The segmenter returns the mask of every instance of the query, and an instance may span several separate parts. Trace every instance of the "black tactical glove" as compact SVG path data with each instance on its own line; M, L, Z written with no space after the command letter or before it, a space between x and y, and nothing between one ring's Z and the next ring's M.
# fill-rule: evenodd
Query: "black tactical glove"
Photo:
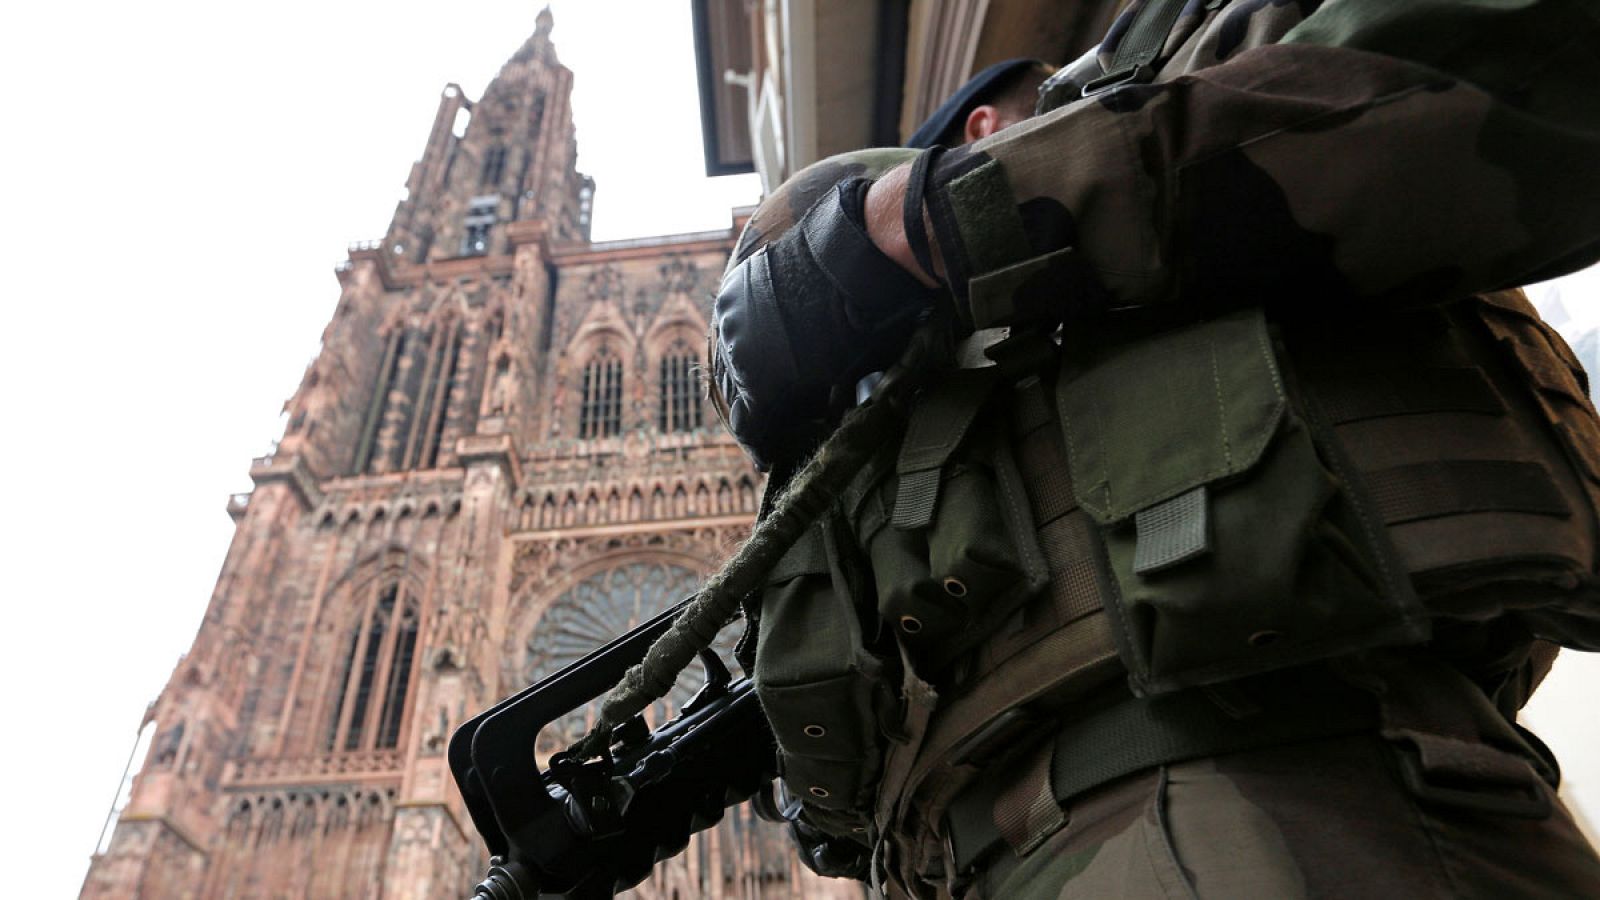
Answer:
M863 206L870 180L852 177L826 192L795 226L731 269L725 276L714 309L713 373L729 428L762 470L803 457L831 430L854 383L864 375L888 367L905 346L914 327L933 305L937 292L925 287L874 246L864 227Z

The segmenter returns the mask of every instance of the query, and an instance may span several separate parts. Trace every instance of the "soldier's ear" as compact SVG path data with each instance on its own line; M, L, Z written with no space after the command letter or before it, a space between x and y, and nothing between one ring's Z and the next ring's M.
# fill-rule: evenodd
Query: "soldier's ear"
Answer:
M963 143L970 143L1000 130L1004 125L1000 109L992 104L984 104L974 108L967 116L963 130Z

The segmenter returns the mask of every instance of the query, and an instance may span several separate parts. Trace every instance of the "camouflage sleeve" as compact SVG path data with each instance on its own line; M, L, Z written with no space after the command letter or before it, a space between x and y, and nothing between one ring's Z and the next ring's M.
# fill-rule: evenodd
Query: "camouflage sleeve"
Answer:
M1203 310L1274 299L1290 302L1367 298L1389 300L1467 293L1552 277L1600 256L1600 5L1589 0L1331 0L1274 44L1244 50L1226 61L1154 84L1134 85L1073 103L945 156L934 172L928 207L953 287L980 320L1037 304L1059 304L1065 276L1095 275L1114 306L1182 303Z

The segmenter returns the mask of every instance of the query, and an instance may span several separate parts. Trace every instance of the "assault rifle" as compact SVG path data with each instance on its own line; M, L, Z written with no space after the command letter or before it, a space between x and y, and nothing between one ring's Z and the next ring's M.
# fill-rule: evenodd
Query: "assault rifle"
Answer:
M537 897L608 898L646 878L654 864L682 851L691 833L715 825L727 807L757 795L756 810L764 819L783 820L770 791L777 772L775 743L748 678L734 679L713 651L702 652L706 683L672 720L651 731L640 716L615 731L606 757L586 762L558 752L542 772L535 757L536 737L550 723L587 705L607 692L669 626L686 601L464 723L451 738L447 758L472 820L492 855L490 871L473 896L493 900L533 900Z

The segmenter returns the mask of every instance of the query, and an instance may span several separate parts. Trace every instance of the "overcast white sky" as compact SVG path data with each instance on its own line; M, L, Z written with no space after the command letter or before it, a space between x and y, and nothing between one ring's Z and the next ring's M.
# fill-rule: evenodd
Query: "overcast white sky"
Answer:
M8 773L7 817L26 829L6 828L5 895L74 898L142 714L192 640L233 530L223 508L228 492L249 490L248 463L278 434L280 406L296 385L339 295L332 268L350 242L381 237L430 127L441 89L454 80L474 99L533 29L539 2L490 0L461 4L352 0L242 4L158 0L142 3L30 4L8 10L0 34L0 78L14 104L0 140L0 246L6 272L0 366L12 400L0 441L0 577L11 644L0 658L6 717L0 772ZM605 239L724 227L733 208L758 197L754 177L704 180L687 2L558 2L554 38L562 60L575 71L581 169L597 177L594 237Z
M222 508L228 492L248 490L247 463L277 435L280 404L295 387L338 295L331 269L351 241L380 238L429 129L440 89L455 80L474 98L534 27L536 1L486 0L465 4L348 0L251 5L173 0L24 5L8 11L0 39L0 77L13 109L0 129L0 256L5 274L0 368L9 401L0 441L0 577L11 644L0 658L0 683L8 725L0 742L7 812L6 894L40 899L74 898L143 711L192 640L233 529ZM703 180L687 3L676 0L557 0L554 39L562 60L575 71L581 169L597 178L594 237L605 239L722 227L732 206L755 201L754 177ZM1587 699L1600 667L1563 665L1540 719L1576 783L1600 789L1600 731ZM1581 322L1600 323L1600 278L1566 297Z

